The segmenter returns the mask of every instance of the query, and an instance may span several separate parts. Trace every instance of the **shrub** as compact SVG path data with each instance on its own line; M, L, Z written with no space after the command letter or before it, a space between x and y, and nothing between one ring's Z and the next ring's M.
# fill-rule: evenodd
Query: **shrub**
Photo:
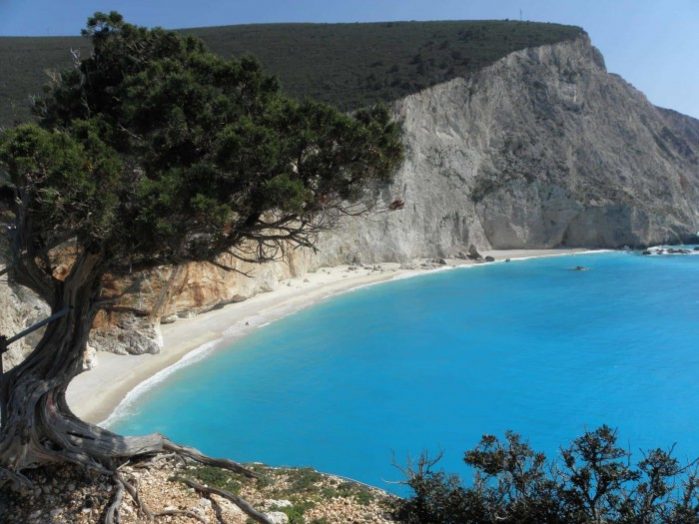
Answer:
M699 477L693 463L682 465L672 455L672 450L655 449L644 453L642 459L634 465L630 452L618 447L616 432L606 425L580 436L561 452L562 462L549 461L543 453L536 452L515 433L507 432L504 441L486 434L476 448L465 453L464 462L475 470L472 484L467 488L457 476L434 470L439 458L431 459L424 453L415 464L409 463L405 469L406 483L415 494L400 503L395 516L403 522L415 524L519 523L622 524L631 523L658 524L699 523Z

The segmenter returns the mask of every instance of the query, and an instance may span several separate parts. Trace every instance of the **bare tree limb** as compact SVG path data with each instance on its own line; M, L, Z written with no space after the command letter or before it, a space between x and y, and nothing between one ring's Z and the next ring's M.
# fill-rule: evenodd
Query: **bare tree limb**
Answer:
M234 494L227 491L212 487L205 486L189 479L182 478L181 481L188 486L203 494L215 494L232 502L236 505L253 520L262 524L272 524L272 522L263 514L254 509L248 502Z
M175 516L180 515L189 517L203 523L204 524L208 524L208 522L205 518L193 511L188 510L172 509L167 509L153 514L154 517L171 516Z
M119 508L122 502L125 489L124 484L116 472L113 477L115 488L115 492L104 514L104 524L119 524Z

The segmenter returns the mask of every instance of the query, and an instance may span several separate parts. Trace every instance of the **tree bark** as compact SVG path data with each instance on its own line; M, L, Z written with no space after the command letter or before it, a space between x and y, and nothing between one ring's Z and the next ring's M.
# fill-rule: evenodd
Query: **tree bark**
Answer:
M48 325L41 340L23 362L0 377L0 465L11 472L19 474L22 470L53 462L69 461L94 466L99 465L74 443L77 437L66 433L69 425L60 422L63 418L77 420L70 411L65 400L65 392L69 383L82 369L83 354L89 332L97 309L95 305L100 291L101 273L100 269L101 257L97 254L85 254L77 258L70 273L63 282L55 282L53 299L50 304L53 312L67 308L67 314Z

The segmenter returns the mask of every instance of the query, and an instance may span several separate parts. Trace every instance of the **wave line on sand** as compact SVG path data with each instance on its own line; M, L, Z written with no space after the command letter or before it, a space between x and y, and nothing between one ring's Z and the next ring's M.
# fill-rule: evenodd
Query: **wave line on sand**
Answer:
M175 372L182 368L204 359L224 338L217 338L216 340L209 341L186 353L176 362L159 371L130 390L107 418L97 425L107 428L120 419L130 414L130 409L137 399L163 381Z

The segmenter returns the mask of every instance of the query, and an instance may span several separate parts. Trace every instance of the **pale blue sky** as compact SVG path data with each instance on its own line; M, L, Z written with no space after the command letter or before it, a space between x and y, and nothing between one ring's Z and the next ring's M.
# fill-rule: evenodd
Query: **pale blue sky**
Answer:
M582 26L590 35L594 44L603 51L609 71L619 74L645 93L653 103L699 117L699 0L316 0L153 0L114 0L110 1L60 0L0 0L0 35L67 35L78 34L88 15L97 10L118 10L131 22L141 25L175 28L248 23L289 22L340 22L406 20L481 19L519 19L521 9L524 20L557 22Z

